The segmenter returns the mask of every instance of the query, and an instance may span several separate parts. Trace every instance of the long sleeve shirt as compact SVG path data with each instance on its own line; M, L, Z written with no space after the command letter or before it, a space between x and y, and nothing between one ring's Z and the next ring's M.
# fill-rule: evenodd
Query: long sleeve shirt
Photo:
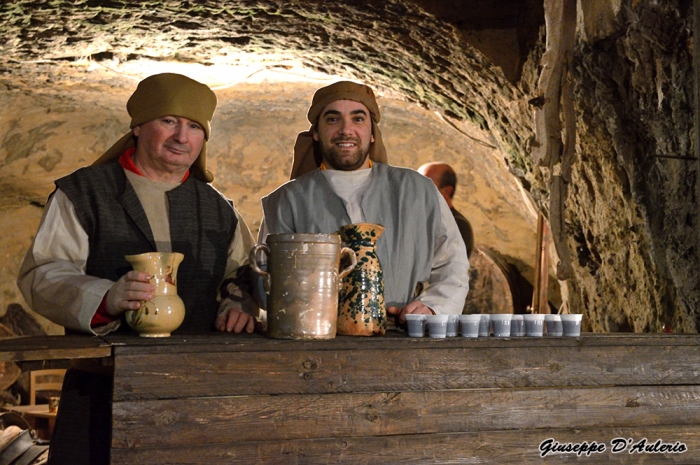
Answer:
M91 323L105 295L115 282L86 275L85 270L89 252L89 244L88 237L79 221L72 203L61 190L57 189L51 197L45 209L38 231L21 267L17 283L29 306L38 313L56 323L73 330L95 334L105 334L118 328L120 324L119 319L100 326L92 327ZM228 250L226 277L232 276L239 267L248 263L248 254L254 243L253 236L240 214L235 210L238 221L238 226Z
M458 314L462 312L468 289L468 274L469 264L464 243L449 207L435 186L435 192L438 199L440 211L440 219L437 237L434 243L434 252L428 287L416 298L436 313L451 314ZM365 219L361 204L364 192L372 181L372 169L351 171L325 170L321 171L335 193L342 200L349 218L354 223L364 222ZM258 242L265 242L268 232L267 226L263 220L259 233Z

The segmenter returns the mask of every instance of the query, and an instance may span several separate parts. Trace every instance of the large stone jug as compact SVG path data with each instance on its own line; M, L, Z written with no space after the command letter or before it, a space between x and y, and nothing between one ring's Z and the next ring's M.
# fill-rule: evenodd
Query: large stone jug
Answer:
M307 234L286 233L267 235L267 244L257 244L250 252L251 267L265 278L269 292L267 310L267 335L272 338L287 339L332 339L336 334L339 284L341 279L354 268L357 261L355 254L351 249L342 247L340 237L336 234ZM260 269L257 259L259 250L265 252L268 259L267 268L270 272ZM347 256L352 264L345 269L339 272L341 256Z
M152 299L147 301L142 301L140 309L125 312L125 319L128 325L138 332L141 337L167 337L182 324L185 316L185 308L182 300L177 293L177 270L184 257L181 253L168 253L153 252L124 256L126 260L131 263L134 270L146 272L151 276L150 283L156 287Z
M346 225L340 229L339 233L344 242L357 254L358 265L344 278L340 294L340 301L337 333L342 335L365 336L384 335L386 331L387 321L384 293L383 273L376 251L376 242L384 231L384 227L378 224L364 223Z

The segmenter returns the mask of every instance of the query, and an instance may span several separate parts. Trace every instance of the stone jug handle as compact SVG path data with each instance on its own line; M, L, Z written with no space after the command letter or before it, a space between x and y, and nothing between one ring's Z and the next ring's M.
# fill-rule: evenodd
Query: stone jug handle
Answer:
M267 244L261 243L262 244L257 244L250 250L249 258L252 269L263 277L265 281L265 287L267 291L270 287L270 273L261 269L258 264L257 259L258 251L263 250L268 257L270 254L270 250Z
M343 278L353 270L357 264L357 258L356 254L354 250L348 247L343 247L341 250L341 260L344 255L349 256L352 263L347 267L339 273L339 279Z

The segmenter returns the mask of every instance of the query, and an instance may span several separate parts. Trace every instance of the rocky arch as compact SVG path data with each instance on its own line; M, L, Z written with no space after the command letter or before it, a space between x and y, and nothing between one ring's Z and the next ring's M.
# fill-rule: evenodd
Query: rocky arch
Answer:
M294 2L277 0L241 1L149 1L133 9L127 1L39 2L26 0L2 5L2 101L15 103L24 95L33 102L50 99L44 109L77 104L59 93L66 89L114 90L97 103L111 116L96 129L111 138L123 128L122 105L133 83L125 77L98 73L89 63L122 68L143 59L211 65L258 57L259 65L274 67L291 58L314 70L373 83L383 95L419 104L426 109L439 112L446 124L495 149L491 163L509 172L543 213L549 217L551 169L533 161L532 146L535 132L532 101L537 102L537 80L544 46L543 2L499 2L500 11L479 0L445 2L409 1ZM693 136L692 11L688 1L675 0L661 5L632 0L579 3L572 71L577 139L569 193L565 198L563 244L572 261L572 274L564 289L564 298L572 312L586 312L589 328L600 331L613 330L655 331L667 324L684 331L696 331L698 298L697 273L697 164ZM40 146L41 158L17 164L26 144L12 151L13 133L5 132L2 165L14 165L28 174L40 166L45 187L65 155ZM17 188L22 172L3 176L3 190L16 193L19 204L43 198L46 188ZM47 135L55 122L36 125L32 130ZM89 149L77 158L89 162ZM256 91L247 86L236 96ZM6 109L2 121L14 121ZM240 196L263 194L252 189ZM230 139L229 149L243 141ZM262 175L249 166L251 176Z

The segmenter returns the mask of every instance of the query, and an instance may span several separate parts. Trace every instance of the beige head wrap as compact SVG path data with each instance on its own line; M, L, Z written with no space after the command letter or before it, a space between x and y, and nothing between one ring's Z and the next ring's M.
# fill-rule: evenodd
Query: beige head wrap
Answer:
M207 86L180 74L164 73L151 76L141 81L127 103L127 110L132 119L130 125L131 129L142 124L164 116L176 116L186 118L199 124L205 129L205 140L199 156L191 167L192 176L205 182L213 181L213 174L206 169L206 142L209 138L211 129L210 123L217 105L217 99L213 91ZM101 164L118 158L128 149L135 146L135 138L132 130L119 140L98 159L92 164Z
M368 86L348 81L340 81L317 90L313 98L307 117L312 126L309 130L298 134L294 149L294 159L290 179L294 179L319 167L322 161L322 153L317 153L312 134L313 130L317 123L323 109L329 104L338 100L350 100L361 103L369 110L372 122L372 133L374 137L374 143L370 145L370 151L369 158L374 161L387 164L387 157L381 134L378 125L380 118L379 108L372 89Z

